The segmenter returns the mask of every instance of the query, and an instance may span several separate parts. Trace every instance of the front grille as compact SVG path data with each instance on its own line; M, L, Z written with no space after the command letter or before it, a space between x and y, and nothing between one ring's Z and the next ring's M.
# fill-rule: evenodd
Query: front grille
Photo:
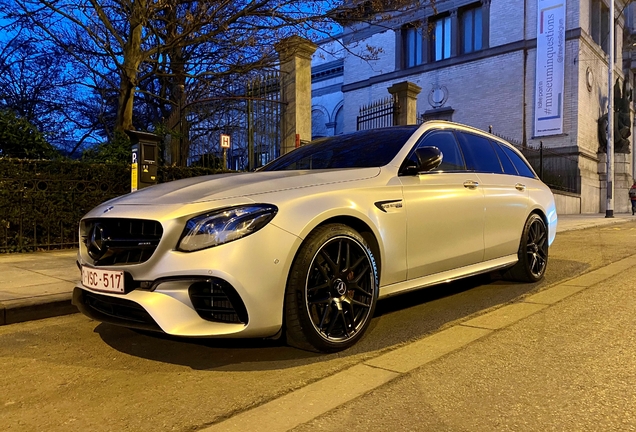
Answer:
M93 260L94 265L104 266L128 264L137 264L145 262L152 256L158 245L163 233L163 228L159 222L150 220L132 219L118 219L102 218L85 220L82 224L82 240L87 249L88 254Z
M92 293L76 287L73 294L73 303L86 315L97 320L108 323L143 329L161 331L159 326L145 309L136 303L125 299Z
M191 301L196 311L200 317L208 321L228 323L237 323L248 324L248 315L244 303L234 288L227 281L217 278L211 278L205 281L196 282L191 285L188 290Z

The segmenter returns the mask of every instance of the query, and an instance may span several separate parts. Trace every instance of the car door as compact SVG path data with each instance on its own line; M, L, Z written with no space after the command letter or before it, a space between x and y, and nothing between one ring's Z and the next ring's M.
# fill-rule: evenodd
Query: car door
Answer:
M406 242L408 271L407 278L412 279L477 263L483 259L483 249L484 197L477 175L466 171L464 160L452 130L436 130L426 134L416 147L431 146L439 147L443 155L442 163L436 170L416 175L406 175L399 177L403 186L404 206L407 218L407 231Z
M527 216L529 196L526 184L518 177L515 167L498 144L483 136L463 131L457 131L457 137L466 160L467 168L476 172L485 197L484 248L484 261L498 258L517 253L523 227Z

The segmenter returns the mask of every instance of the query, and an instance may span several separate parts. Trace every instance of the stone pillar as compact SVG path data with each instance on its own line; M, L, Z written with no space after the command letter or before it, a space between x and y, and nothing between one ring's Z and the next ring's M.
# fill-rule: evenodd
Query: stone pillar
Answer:
M628 192L632 184L631 165L631 155L623 153L615 153L614 158L614 196L613 198L614 214L621 213L631 212L631 203L629 199ZM599 157L600 202L600 206L602 214L606 211L607 201L607 155L602 152Z
M295 148L298 143L311 140L312 131L311 118L311 58L317 47L314 43L298 36L292 36L278 43L275 47L279 55L281 76L281 101L286 105L283 105L281 123L281 154L287 153Z
M399 104L400 110L396 120L396 125L412 125L417 124L417 97L422 89L414 83L408 81L404 81L393 85L387 89L390 94L397 98Z
M615 153L614 158L614 168L615 172L614 191L615 195L614 204L615 213L631 213L631 203L629 199L629 189L633 183L632 179L631 154L625 153Z
M327 126L329 136L334 136L336 133L336 122L334 121L335 122L330 122L326 123L326 128Z

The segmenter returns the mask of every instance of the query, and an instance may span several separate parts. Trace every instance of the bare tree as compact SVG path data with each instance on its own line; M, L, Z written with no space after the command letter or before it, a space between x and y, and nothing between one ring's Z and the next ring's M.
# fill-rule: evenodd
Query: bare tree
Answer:
M97 88L98 82L118 91L117 113L114 130L132 130L135 95L142 83L156 82L142 90L150 93L159 112L162 104L177 104L187 82L204 82L211 88L226 77L268 67L275 63L274 43L287 36L296 34L315 39L323 38L332 31L337 22L368 19L380 20L388 12L418 7L422 2L390 1L343 2L334 0L91 0L0 0L0 14L30 30L32 37L48 41L71 56L78 68L90 76L89 85Z

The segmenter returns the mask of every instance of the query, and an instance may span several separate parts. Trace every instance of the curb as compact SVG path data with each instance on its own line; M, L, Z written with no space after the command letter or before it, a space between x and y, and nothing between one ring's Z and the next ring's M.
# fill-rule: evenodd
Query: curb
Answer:
M6 325L19 323L23 322L72 314L79 312L77 308L71 304L72 293L56 294L44 295L25 299L7 300L0 303L0 325Z
M570 226L559 228L557 223L557 234L563 232L586 229L591 228L595 228L603 226L619 224L620 223L627 223L632 222L636 219L630 219L618 217L614 218L608 218L601 221L590 221L592 222L582 220L580 224L571 223Z

